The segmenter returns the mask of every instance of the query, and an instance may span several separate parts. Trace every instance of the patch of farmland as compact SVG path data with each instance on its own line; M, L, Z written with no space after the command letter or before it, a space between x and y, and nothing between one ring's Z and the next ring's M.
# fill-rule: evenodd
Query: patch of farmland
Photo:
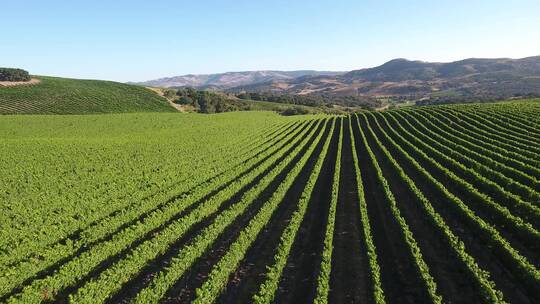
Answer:
M516 101L499 103L414 107L359 113L345 116L317 115L285 117L265 112L209 115L137 114L81 116L0 116L0 208L0 302L15 303L59 302L84 303L506 303L539 303L540 295L540 101Z

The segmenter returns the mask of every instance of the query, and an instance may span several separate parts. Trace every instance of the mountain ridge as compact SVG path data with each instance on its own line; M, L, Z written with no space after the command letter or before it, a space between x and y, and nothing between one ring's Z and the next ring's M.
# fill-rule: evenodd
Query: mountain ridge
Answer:
M240 86L229 89L228 92L263 92L277 94L313 94L335 96L358 96L412 100L456 101L460 99L467 100L476 99L480 101L485 100L502 99L520 96L540 96L540 55L518 59L504 58L470 58L446 63L409 60L401 58L391 60L377 67L354 70L343 74L331 76L306 76L284 81L276 81Z
M258 70L256 71L246 71L230 72L210 74L189 74L177 76L167 77L141 82L132 82L132 84L161 87L191 87L201 89L211 88L216 89L227 89L238 86L247 85L272 81L280 81L289 80L305 76L319 76L317 75L334 76L345 72L306 70L281 71L277 70Z
M532 56L518 59L506 58L470 58L449 62L431 62L401 58L393 59L379 66L354 70L347 72L334 72L309 70L287 71L263 70L197 75L193 74L164 78L138 83L139 85L165 87L193 87L199 89L212 89L232 93L247 92L277 94L341 96L353 96L381 98L389 98L398 100L431 101L487 100L502 99L523 96L540 96L540 56Z

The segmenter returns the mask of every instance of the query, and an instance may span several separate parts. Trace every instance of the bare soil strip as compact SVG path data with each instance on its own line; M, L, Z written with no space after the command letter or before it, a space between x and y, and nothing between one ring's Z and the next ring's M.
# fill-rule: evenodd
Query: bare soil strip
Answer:
M276 302L281 303L298 303L305 302L309 303L313 302L316 293L317 283L317 278L320 270L321 260L321 255L323 250L326 227L330 205L332 192L332 187L337 151L337 144L339 136L339 126L335 126L328 152L315 185L305 214L296 236L279 284L279 288L276 294Z
M369 268L366 245L363 235L361 218L359 209L358 192L352 155L350 135L348 126L350 117L342 121L345 124L343 138L341 175L336 214L331 275L329 299L329 303L372 303L372 284L369 274Z
M0 87L11 87L16 86L33 85L37 84L41 82L41 80L34 78L33 78L29 81L0 81Z
M372 164L367 151L361 139L359 130L356 126L353 130L359 143L357 152L365 191L368 211L372 226L373 238L377 251L381 272L382 286L385 293L385 297L388 303L429 303L429 297L422 281L419 276L413 260L408 251L405 249L407 245L403 239L401 230L390 209L389 203L386 199L383 193L382 184L377 180L374 166ZM368 134L367 129L363 126L364 134Z

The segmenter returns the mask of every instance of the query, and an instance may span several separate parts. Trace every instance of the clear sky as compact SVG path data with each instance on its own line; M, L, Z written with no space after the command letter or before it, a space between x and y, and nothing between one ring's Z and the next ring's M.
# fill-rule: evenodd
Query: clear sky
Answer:
M379 65L395 57L431 61L449 61L471 57L508 57L517 58L540 54L540 0L534 0L397 1L371 0L252 0L132 1L96 0L74 1L34 0L18 1L0 0L0 66L25 68L34 74L127 81L140 81L174 75L269 69L284 70L307 69L330 70L349 70Z

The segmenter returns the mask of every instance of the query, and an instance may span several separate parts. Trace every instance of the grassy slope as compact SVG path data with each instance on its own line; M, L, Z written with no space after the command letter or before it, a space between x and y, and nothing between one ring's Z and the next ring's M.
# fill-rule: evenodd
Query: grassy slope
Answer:
M172 137L180 141L177 145L181 145L182 134L191 130L199 135L208 132L221 134L221 129L237 128L246 124L259 125L257 124L271 125L275 122L286 122L301 119L308 119L313 117L305 116L286 117L270 112L256 111L258 112L230 112L211 115L196 113L187 113L180 115L176 113L137 113L115 114L81 115L8 115L0 116L0 138L15 141L30 139L35 140L55 140L68 139L78 141L95 140L104 144L118 140L122 142L135 141L140 142L157 141L161 140L167 143Z
M41 83L35 85L7 87L0 87L0 114L83 114L106 113L142 112L171 112L175 111L165 99L147 89L142 87L107 81L93 80L82 80L39 76Z

